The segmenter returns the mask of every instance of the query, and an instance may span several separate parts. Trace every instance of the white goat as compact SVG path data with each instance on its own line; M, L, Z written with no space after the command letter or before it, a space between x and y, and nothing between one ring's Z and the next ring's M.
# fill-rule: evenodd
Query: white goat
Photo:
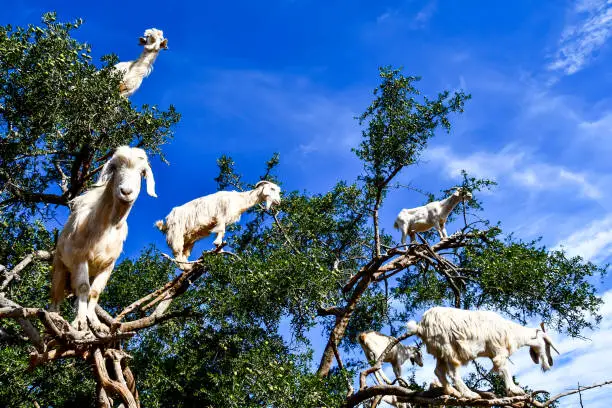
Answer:
M521 347L529 345L531 358L536 365L541 361L541 369L546 372L553 364L551 347L558 353L542 324L542 329L528 328L503 318L496 313L489 311L473 311L443 307L434 307L425 312L420 322L410 321L407 325L408 333L420 337L426 346L428 352L436 358L437 364L434 372L442 385L445 393L459 397L479 398L478 394L470 390L461 379L459 367L479 357L488 357L493 361L493 369L502 374L508 395L519 395L524 393L522 389L515 385L507 365L508 357ZM456 389L448 382L447 373L454 383Z
M72 324L78 330L87 330L87 317L96 329L103 328L94 312L100 295L106 285L117 259L121 253L128 229L126 220L133 204L140 192L142 176L146 177L148 195L156 197L154 179L145 151L139 148L118 147L110 160L104 164L97 182L92 188L71 202L71 213L58 239L53 265L51 297L51 311L59 311L59 307L64 298L68 280L78 299L77 317Z
M266 211L274 204L280 204L280 188L275 184L268 181L261 181L256 184L254 189L245 192L227 191L221 191L195 199L185 204L173 208L164 221L160 220L154 224L166 235L167 244L171 248L176 259L182 261L187 261L195 242L213 233L217 234L213 244L218 247L222 244L226 226L238 222L242 213L254 205L265 202Z
M387 354L382 361L391 363L395 375L397 379L401 378L402 372L402 365L408 360L413 364L423 367L422 357L419 348L415 347L406 346L398 342ZM375 331L368 331L359 333L358 340L369 362L373 365L380 355L392 341L397 339ZM377 370L374 374L379 383L384 382L391 385L391 381L386 376L382 370Z
M411 242L415 242L415 236L417 232L424 232L434 228L437 230L441 238L447 237L447 233L445 228L445 224L448 216L459 202L470 200L472 197L471 193L461 188L457 188L454 193L445 199L440 201L435 201L422 206L411 209L402 209L398 215L394 224L394 228L402 232L401 244L406 244L406 235L410 235Z
M164 38L163 31L153 28L145 30L144 36L139 39L140 45L145 47L139 58L136 60L124 62L120 62L113 67L122 73L123 77L120 86L120 92L121 96L128 97L132 95L140 86L144 78L150 74L153 68L153 63L157 57L161 49L168 49L168 40Z

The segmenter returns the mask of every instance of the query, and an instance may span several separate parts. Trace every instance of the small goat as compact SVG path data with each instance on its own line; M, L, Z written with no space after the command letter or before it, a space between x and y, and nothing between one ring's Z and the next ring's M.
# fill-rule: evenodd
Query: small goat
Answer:
M122 80L120 86L120 92L121 96L128 97L135 93L140 86L144 78L150 74L153 68L153 63L157 57L161 49L168 50L168 40L164 38L163 31L153 28L145 30L144 36L139 39L140 45L144 46L144 49L140 56L137 60L117 63L114 68L123 74Z
M411 243L415 241L415 236L417 232L424 232L434 228L437 230L441 238L447 237L447 233L445 228L445 224L448 216L459 202L469 200L473 197L470 192L461 188L457 188L454 193L445 199L440 201L435 201L422 206L411 209L402 209L398 215L394 224L394 228L402 232L401 244L406 244L406 235L410 235Z
M95 329L103 328L96 315L95 310L100 294L106 285L115 263L121 252L128 232L127 217L140 191L141 185L141 177L145 176L147 183L147 193L156 198L154 179L145 151L139 148L118 147L110 160L104 164L97 182L92 188L71 202L71 212L58 240L53 265L51 296L52 300L50 310L57 312L64 298L68 280L78 299L77 317L72 324L77 330L87 330L87 318Z
M543 323L541 329L528 328L505 319L492 311L473 311L443 307L435 307L426 311L418 325L414 320L407 323L408 334L420 337L426 346L427 351L435 357L437 362L435 373L442 385L445 393L459 397L479 398L478 394L470 390L461 379L459 367L479 357L487 357L492 360L494 369L502 375L508 395L520 395L524 393L522 389L515 385L507 365L508 357L521 347L530 346L530 356L535 364L541 363L542 370L547 371L553 364L551 348L558 352L544 328ZM447 375L448 373L456 388L449 383Z
M265 202L266 211L274 204L280 204L280 188L275 184L268 181L259 181L253 190L243 192L229 191L221 191L195 199L183 205L173 208L164 221L160 220L154 224L166 235L167 244L173 252L175 258L180 261L187 261L195 242L213 233L217 234L213 244L218 247L222 244L226 226L238 222L242 213L256 204Z
M423 367L422 356L418 347L412 347L406 346L398 342L387 354L382 361L391 363L395 375L397 379L401 378L402 372L402 365L408 360L413 364ZM380 355L392 341L397 340L393 337L374 331L368 331L359 333L358 340L369 362L373 365ZM391 381L386 376L382 370L377 370L374 374L379 383L384 382L391 385Z

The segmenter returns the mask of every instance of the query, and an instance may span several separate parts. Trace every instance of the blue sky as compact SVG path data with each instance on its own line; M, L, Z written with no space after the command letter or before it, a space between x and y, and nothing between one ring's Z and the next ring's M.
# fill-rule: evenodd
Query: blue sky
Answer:
M353 117L366 109L377 81L377 67L388 64L405 67L405 73L423 76L420 87L428 95L444 89L461 89L472 94L465 113L453 119L453 132L437 136L419 166L403 172L400 182L434 192L458 183L460 169L498 181L499 185L484 198L487 218L501 221L504 229L526 239L540 237L548 247L561 247L599 263L609 262L612 245L612 136L612 76L609 67L612 62L612 6L607 0L490 2L441 0L383 1L333 1L289 0L217 2L53 2L17 0L2 8L0 24L37 23L43 11L57 9L61 21L84 17L85 25L75 33L78 39L89 42L96 57L113 52L122 60L136 59L140 51L136 41L147 27L163 29L171 48L157 58L155 69L131 99L136 104L157 104L164 109L172 102L183 116L173 141L165 150L171 166L153 161L159 199L141 194L129 219L130 231L124 254L132 257L151 241L165 249L163 237L152 227L154 221L165 216L172 207L215 190L216 158L222 154L231 154L248 181L256 181L270 155L277 150L281 156L280 176L285 190L324 191L341 179L353 180L362 168L350 150L360 139L360 129ZM515 355L516 371L531 384L561 392L566 387L602 379L612 360L604 347L612 338L612 286L609 279L597 285L607 301L606 316L599 332L585 334L593 343L559 337L566 355L558 368L545 376L531 368L526 352ZM421 205L426 197L409 189L392 191L382 213L382 224L390 228L400 208ZM589 408L605 406L612 393L609 389L585 394ZM424 378L430 378L426 363ZM208 239L200 248L212 245Z

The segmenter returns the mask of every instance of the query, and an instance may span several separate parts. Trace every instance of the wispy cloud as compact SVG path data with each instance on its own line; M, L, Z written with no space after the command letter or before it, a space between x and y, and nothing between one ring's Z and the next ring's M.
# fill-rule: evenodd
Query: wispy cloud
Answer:
M533 191L556 190L568 186L578 188L582 196L591 199L598 199L602 197L602 193L596 184L592 182L586 174L572 171L559 165L537 162L528 153L519 150L513 146L508 146L498 152L491 152L481 151L462 156L454 152L448 146L430 148L426 155L427 159L441 166L446 175L451 178L457 178L463 169L473 176L509 181Z
M368 27L368 32L372 31L380 33L381 31L387 33L402 31L406 29L413 30L418 30L427 27L431 19L437 11L437 0L428 0L414 13L415 7L413 2L405 2L397 8L392 8L388 9L383 13L376 17L376 27Z
M582 229L575 232L563 239L558 243L556 248L564 249L571 256L579 255L588 260L597 261L603 261L612 254L612 212L601 219L593 221Z
M259 127L267 127L272 133L283 133L283 139L290 137L293 141L292 145L304 154L315 152L332 151L350 152L350 147L355 146L360 136L358 124L355 118L357 110L352 108L356 100L347 92L331 92L319 88L306 77L253 70L223 70L211 72L209 77L201 86L206 96L203 101L211 110L223 116L232 117Z
M426 26L436 11L437 9L437 2L434 0L428 1L426 5L416 14L412 20L412 28L422 28Z
M571 75L579 71L592 60L595 53L602 48L612 33L612 0L583 0L574 5L569 15L570 22L564 29L553 61L548 65L548 69L554 71L561 71L567 75Z

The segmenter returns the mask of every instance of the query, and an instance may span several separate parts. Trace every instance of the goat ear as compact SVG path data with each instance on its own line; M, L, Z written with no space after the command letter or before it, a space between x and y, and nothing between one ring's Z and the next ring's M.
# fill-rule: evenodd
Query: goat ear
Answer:
M147 38L145 37L140 37L139 40L139 45L143 45L143 46L147 44Z
M103 165L103 166L98 179L96 183L95 182L95 186L100 186L104 185L111 179L114 169L114 164L112 159L108 161Z
M539 355L533 347L530 347L529 350L530 355L532 359L535 364L539 364Z
M145 174L147 193L149 195L152 197L157 197L155 190L155 182L152 170L148 162L145 166Z

